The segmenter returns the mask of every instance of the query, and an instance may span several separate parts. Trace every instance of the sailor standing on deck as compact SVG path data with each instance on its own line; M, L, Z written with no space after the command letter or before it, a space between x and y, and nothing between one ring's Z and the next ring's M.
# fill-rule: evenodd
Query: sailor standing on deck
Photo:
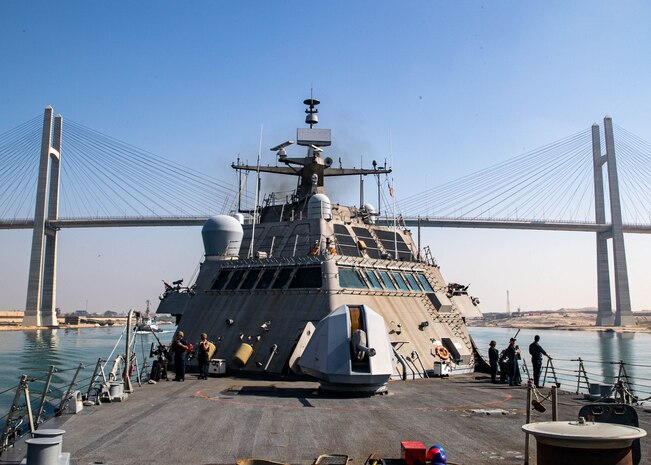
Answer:
M198 379L202 379L206 380L209 372L209 354L210 344L207 338L207 333L201 333L200 337L201 339L198 345L198 357L197 355L198 362L199 374Z
M540 387L539 383L540 375L542 367L543 354L551 360L552 359L539 344L540 336L535 334L534 342L530 344L529 348L529 352L531 356L533 371L534 385L538 388Z
M513 386L517 385L517 374L519 370L516 354L515 344L516 340L515 338L511 338L508 346L506 350L506 356L508 360L508 376L509 386Z
M188 344L184 337L183 331L178 331L176 339L171 345L171 349L174 355L174 360L175 376L174 381L184 381L185 373L185 362L186 352L188 348Z
M490 368L491 380L492 384L497 384L496 377L498 366L499 352L496 348L496 341L491 339L488 351Z

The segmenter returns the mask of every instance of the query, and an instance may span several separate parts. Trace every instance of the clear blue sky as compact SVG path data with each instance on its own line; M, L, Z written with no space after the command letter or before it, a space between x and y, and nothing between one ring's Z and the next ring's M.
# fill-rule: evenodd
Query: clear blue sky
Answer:
M235 180L228 165L240 154L252 161L257 151L260 126L264 125L264 148L291 138L302 117L302 102L312 86L321 102L321 125L332 128L338 156L355 166L363 154L366 160L387 158L391 133L398 199L491 165L585 129L608 113L618 125L650 141L651 5L644 1L462 2L416 1L411 2L343 1L322 2L122 1L110 2L60 1L0 1L0 46L2 61L0 133L38 115L48 103L67 118L219 178ZM506 289L510 290L512 308L537 309L596 305L595 244L591 234L454 230L430 230L424 235L448 280L473 284L470 290L482 300L484 311L505 310ZM146 299L156 300L162 279L189 278L203 253L199 228L62 231L60 237L58 304L64 311L142 308ZM0 309L24 308L31 235L28 231L0 231ZM651 236L626 236L633 309L651 309L651 292L645 282L651 255ZM271 162L271 152L264 150L265 162Z

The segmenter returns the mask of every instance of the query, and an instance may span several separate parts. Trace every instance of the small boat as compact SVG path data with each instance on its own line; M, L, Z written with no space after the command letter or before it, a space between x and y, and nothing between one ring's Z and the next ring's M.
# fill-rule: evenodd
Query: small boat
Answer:
M138 333L150 333L152 332L159 333L164 331L158 327L157 320L155 317L151 317L147 315L141 318L141 322L135 326L135 331Z
M147 299L147 308L145 313L139 320L134 329L136 333L144 334L147 333L160 333L164 331L158 327L157 317L151 316L149 307L150 303Z

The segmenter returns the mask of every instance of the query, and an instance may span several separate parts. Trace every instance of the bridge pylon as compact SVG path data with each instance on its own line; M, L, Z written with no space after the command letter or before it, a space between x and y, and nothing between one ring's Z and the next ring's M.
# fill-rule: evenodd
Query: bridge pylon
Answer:
M596 326L621 326L634 324L634 317L631 310L629 286L626 259L616 161L612 119L607 116L604 120L604 136L606 148L606 154L602 156L600 140L600 127L595 123L592 127L592 139L595 195L595 219L597 224L606 224L605 211L605 200L602 167L607 163L610 211L610 227L607 232L596 232L597 264L598 312ZM612 249L614 269L614 282L616 310L613 316L612 307L607 239L612 239Z
M53 107L45 107L35 211L27 294L26 304L23 321L23 326L57 326L58 322L56 314L56 272L57 250L57 230L47 225L48 221L58 220L62 126L62 117L58 114L54 119L53 129Z

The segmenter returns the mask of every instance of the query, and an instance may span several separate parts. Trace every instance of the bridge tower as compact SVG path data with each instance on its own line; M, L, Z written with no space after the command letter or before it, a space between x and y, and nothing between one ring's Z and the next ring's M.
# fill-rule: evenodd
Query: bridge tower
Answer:
M605 211L605 202L602 167L607 164L611 226L608 231L596 233L597 259L597 277L598 305L597 326L604 326L613 325L619 326L633 324L634 320L631 308L621 211L613 131L612 119L607 116L604 120L604 131L606 150L606 154L602 156L600 140L600 130L596 122L592 127L593 165L594 171L595 203L595 219L597 224L606 224ZM616 311L613 317L610 282L607 240L612 238L612 245L614 269L614 280Z
M45 107L35 211L27 296L25 311L23 321L23 326L58 326L56 314L56 269L57 247L57 230L47 225L47 221L58 220L60 163L61 159L62 117L58 114L54 119L53 129L53 107Z

